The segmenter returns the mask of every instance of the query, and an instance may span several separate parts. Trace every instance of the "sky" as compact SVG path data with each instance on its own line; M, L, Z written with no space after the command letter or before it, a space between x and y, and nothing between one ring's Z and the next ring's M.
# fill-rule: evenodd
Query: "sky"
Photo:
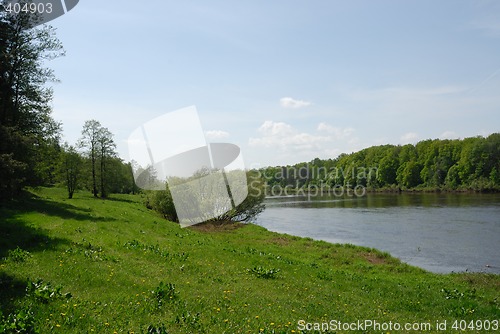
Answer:
M179 1L153 0L140 4L136 1L82 0L73 10L51 22L66 51L66 56L47 63L61 82L54 84L53 117L63 123L63 139L72 144L78 141L85 120L96 119L113 133L118 152L124 160L129 161L127 139L136 128L157 117L190 106L196 106L207 142L227 142L240 146L246 168L291 164L316 158L327 159L375 145L412 143L431 138L461 138L500 132L500 1L428 1L325 1L303 0ZM179 124L179 130L190 129L189 124Z

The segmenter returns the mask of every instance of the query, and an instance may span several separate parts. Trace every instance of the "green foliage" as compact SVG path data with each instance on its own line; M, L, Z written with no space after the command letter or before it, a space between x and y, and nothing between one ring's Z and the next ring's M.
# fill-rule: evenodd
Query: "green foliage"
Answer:
M419 164L415 161L408 161L399 166L397 179L399 185L407 188L411 188L415 187L421 183L420 172L421 169Z
M337 187L353 187L358 185L374 189L398 189L471 190L475 191L500 190L500 133L494 133L486 138L482 137L466 138L462 140L425 140L413 145L396 146L390 145L375 146L350 154L341 154L335 159L322 160L316 159L308 163L299 163L292 166L267 167L258 171L265 181L268 189L278 186L282 188L288 186L296 191L301 188L306 189L311 185L321 185L330 189Z
M100 193L101 198L105 198L107 196L109 185L109 173L108 162L116 156L116 145L113 139L113 134L106 128L101 125L99 121L95 120L87 120L84 125L82 131L82 136L79 141L79 147L84 148L90 163L92 186L92 192L95 198Z
M83 255L87 259L94 261L108 261L117 262L118 260L114 257L106 254L101 246L92 245L90 242L84 244L78 243L73 243L72 247L68 248L65 252L67 254L78 254Z
M396 184L396 180L398 167L398 157L396 148L391 148L393 149L388 150L385 157L382 158L379 163L378 180L380 184L389 185Z
M497 167L495 166L492 170L490 174L490 179L492 183L496 186L500 186L500 172L499 172Z
M163 324L161 324L156 326L152 325L149 325L147 328L147 334L168 334L168 332L166 326Z
M29 309L21 309L9 314L6 318L3 317L0 311L0 334L13 334L17 333L30 334L35 334L40 332L35 328L36 319L34 313Z
M63 181L67 188L68 194L69 199L73 198L73 194L78 188L80 180L82 159L81 157L74 147L67 144L65 144L62 151L60 155L59 169L59 173L60 177Z
M161 248L158 244L154 245L150 245L144 244L139 241L134 239L134 240L126 242L123 246L128 249L139 250L143 252L148 252L152 254L157 255L166 259L174 258L175 257L180 258L187 259L188 255L184 252L175 254L171 253L167 250L163 248Z
M254 267L250 269L247 269L248 272L254 275L259 278L270 279L278 278L277 277L277 275L280 271L280 269L274 268L266 268L259 266L258 267Z
M13 250L9 250L8 253L7 259L16 262L23 262L30 258L31 256L30 252L29 252L18 247L17 247Z
M178 292L177 292L174 284L170 283L159 282L161 283L152 291L151 292L155 299L157 303L157 306L160 307L165 303L163 302L170 302L175 301L178 297Z
M244 201L232 209L209 221L221 223L230 222L247 222L253 219L264 210L265 206L263 203L265 196L265 185L263 180L256 171L249 171L247 174L247 184L248 194ZM154 191L144 191L144 203L146 207L159 213L165 218L172 221L178 221L178 219L172 196L166 184L166 190Z
M50 282L45 283L42 279L39 279L35 281L29 281L26 290L28 296L32 297L36 300L43 303L48 303L56 299L63 298L68 299L72 297L71 293L61 293L62 286L52 287Z
M144 203L147 208L155 211L161 214L165 219L176 222L178 221L178 219L173 200L172 196L167 185L165 190L151 191L144 191L145 196L144 199Z
M52 91L46 84L55 80L52 70L44 67L46 61L64 54L60 43L55 37L54 30L48 26L26 29L27 18L22 15L16 16L8 16L5 11L0 11L0 51L2 55L0 59L0 196L7 198L17 195L22 187L26 185L34 186L53 182L54 174L54 166L53 161L57 155L57 145L60 129L60 125L51 118L51 107Z
M70 202L65 188L41 188L33 190L36 195L22 203L0 207L0 231L18 228L25 224L31 227L22 230L29 241L38 235L36 246L28 249L31 255L30 261L16 262L5 259L0 260L0 308L5 315L32 309L32 326L42 333L148 333L290 333L297 330L297 319L329 319L332 311L346 321L355 321L360 318L374 319L380 322L412 322L416 319L432 321L459 318L469 321L479 319L497 319L500 315L500 301L498 297L499 275L465 273L444 275L431 273L403 264L399 260L367 248L329 243L270 232L254 224L240 224L238 229L207 231L195 226L183 230L178 224L163 220L143 206L139 195L111 195L107 201L95 200L89 192L77 191ZM37 288L43 297L35 299L33 291L26 295L24 277L43 278ZM0 251L7 258L7 250L16 248L0 242ZM66 290L74 294L70 300L63 297ZM114 257L117 261L97 260L106 256ZM53 286L45 288L45 282L54 282ZM57 284L65 288L55 293Z
M454 164L454 165L450 167L447 174L445 184L451 188L456 189L461 183L459 168L457 164Z

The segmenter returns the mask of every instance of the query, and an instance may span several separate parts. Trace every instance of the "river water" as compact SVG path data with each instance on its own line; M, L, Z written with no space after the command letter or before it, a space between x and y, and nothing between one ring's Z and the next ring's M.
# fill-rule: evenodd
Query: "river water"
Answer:
M258 224L272 231L337 243L345 243L376 248L387 252L405 262L438 273L461 272L484 272L500 274L500 194L418 194L370 194L361 197L311 196L294 196L266 198L266 210L256 219Z

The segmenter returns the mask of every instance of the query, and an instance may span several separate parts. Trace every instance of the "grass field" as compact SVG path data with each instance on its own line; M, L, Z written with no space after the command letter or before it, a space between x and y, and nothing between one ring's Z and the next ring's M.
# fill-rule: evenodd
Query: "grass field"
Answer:
M344 323L373 320L381 325L415 323L424 325L430 322L434 333L436 322L447 320L447 332L451 332L455 320L466 320L466 332L481 332L477 326L500 320L500 276L470 273L443 275L433 274L401 263L387 254L366 248L334 244L270 232L258 226L234 224L224 228L209 226L181 229L177 224L166 221L144 207L139 196L114 195L108 200L95 199L85 192L76 193L74 199L68 201L64 189L42 188L33 191L21 200L0 207L0 305L1 309L0 332L15 332L4 328L34 328L41 333L305 333L321 332L308 329L336 319ZM399 331L381 328L364 328L357 332L411 332L403 329ZM356 332L330 327L330 333ZM464 327L464 322L455 324Z

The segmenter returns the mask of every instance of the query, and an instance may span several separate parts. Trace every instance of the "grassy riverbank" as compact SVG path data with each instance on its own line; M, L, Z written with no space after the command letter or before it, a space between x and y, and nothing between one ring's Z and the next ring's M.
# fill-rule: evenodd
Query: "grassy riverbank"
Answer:
M77 193L72 201L65 199L65 190L41 188L23 199L0 209L0 305L3 315L0 324L12 325L17 313L17 324L34 325L40 332L81 333L147 333L149 328L151 333L183 333L299 333L298 320L314 323L335 320L346 322L369 319L382 323L430 323L434 327L437 321L447 320L450 331L454 320L500 319L500 276L480 274L437 275L403 264L388 255L371 249L346 245L337 245L274 233L255 225L232 225L224 228L209 226L181 230L177 224L163 220L142 206L140 196L115 196L105 201L93 198L85 193Z

